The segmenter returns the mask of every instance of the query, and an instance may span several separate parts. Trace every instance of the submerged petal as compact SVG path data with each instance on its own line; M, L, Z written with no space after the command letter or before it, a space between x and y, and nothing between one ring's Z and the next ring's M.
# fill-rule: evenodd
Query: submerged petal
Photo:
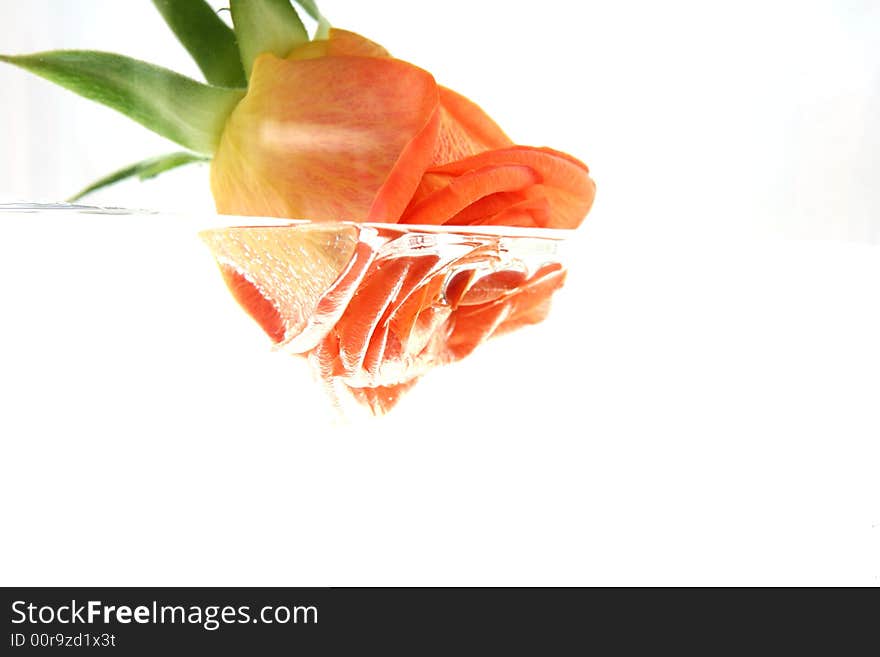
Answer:
M280 228L254 226L207 230L200 235L210 248L235 299L257 322L276 344L288 343L305 333L313 334L311 348L333 327L340 304L344 310L363 274L359 263L363 258L358 228L349 224L305 224ZM327 298L335 299L335 306L329 307Z
M292 353L306 355L336 400L351 396L378 414L387 411L403 393L431 368L462 359L490 337L542 319L546 314L551 296L562 284L566 273L558 260L554 238L545 239L528 236L503 236L451 230L425 231L334 222L213 229L203 233L235 297L279 346Z

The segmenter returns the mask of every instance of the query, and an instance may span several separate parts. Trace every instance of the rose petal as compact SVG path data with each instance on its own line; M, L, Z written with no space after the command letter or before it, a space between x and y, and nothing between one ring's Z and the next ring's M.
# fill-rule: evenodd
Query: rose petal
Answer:
M316 341L332 326L333 317L324 317L322 313L333 311L324 300L329 294L331 298L340 295L337 302L344 303L360 279L349 277L360 252L359 229L351 225L335 224L271 227L260 226L227 228L204 231L201 236L211 250L234 297L276 343L290 342L309 329Z
M502 334L527 324L537 323L546 316L552 294L563 285L565 278L565 271L557 262L539 270L528 281L506 291L493 301L473 306L461 305L451 319L453 329L447 341L446 348L449 357L456 360L463 358L468 355L479 345L491 337Z
M368 213L367 220L375 222L396 223L411 201L413 194L420 184L424 169L426 155L431 149L436 140L439 127L439 112L434 112L422 130L407 144L394 167L377 193Z
M527 276L525 272L513 270L500 270L486 275L479 278L470 285L467 291L460 300L460 305L464 306L484 304L498 299L503 296L512 294L526 282Z
M396 311L390 321L390 330L400 339L401 349L401 357L408 360L414 360L423 350L452 311L451 307L440 303L445 275L441 272L432 276L412 294Z
M304 353L315 347L334 327L352 299L374 258L375 252L369 244L360 241L349 264L336 281L321 298L307 324L299 334L288 339L285 343L285 348L292 353Z
M484 223L487 218L491 217L516 204L528 200L523 192L497 192L479 199L468 206L445 222L446 225L473 225Z
M432 76L419 68L394 59L339 56L287 61L266 53L256 59L248 92L229 118L211 168L212 188L219 213L300 218L323 221L367 218L377 200L387 221L405 208L431 158L438 113L438 92Z
M524 191L527 198L534 200L545 198L549 203L550 215L547 228L575 228L580 224L592 205L595 194L595 184L589 175L587 166L572 156L551 149L516 146L515 147L488 151L468 158L430 169L427 173L433 176L434 181L442 180L445 175L452 181L476 171L495 166L523 166L532 169L540 178L539 183ZM440 191L436 191L430 196L437 196Z
M394 330L402 328L401 324L392 322L394 316L424 280L430 270L435 266L439 259L435 254L405 258L408 265L406 275L390 304L386 307L372 335L361 366L364 371L375 378L379 376L380 365L403 361L404 335Z
M349 387L348 389L356 401L363 405L367 406L376 415L381 415L386 413L396 405L402 395L414 386L418 379L413 379L406 382L388 386L381 386L366 388L361 388Z
M511 192L524 190L540 182L541 178L531 167L514 164L500 164L481 167L466 171L451 179L449 184L434 192L408 208L400 220L401 223L418 224L442 224L479 199L498 192Z
M453 314L450 320L452 330L445 345L447 357L453 360L459 360L472 353L475 348L487 340L507 318L509 311L507 304L503 303L493 303L480 306L465 309L461 308Z
M544 320L549 310L552 295L564 285L567 272L562 267L559 263L553 263L541 269L513 295L509 299L509 312L507 318L496 330L494 335L499 335L523 326L537 323Z
M539 196L537 198L527 199L510 205L497 212L472 221L470 225L488 225L534 227L548 227L552 220L552 210L547 197ZM526 190L527 195L532 190Z
M336 28L331 28L327 39L311 41L295 49L287 55L286 59L308 59L329 56L341 56L345 55L352 56L385 58L390 57L389 52L382 46L356 33Z
M380 260L374 263L345 312L337 323L335 332L339 341L340 360L347 375L359 374L372 335L385 311L392 302L406 279L410 265L409 259L401 258Z
M514 144L501 129L479 106L463 96L440 85L439 90L440 107L440 129L431 164L437 166L468 157L488 150L512 146Z

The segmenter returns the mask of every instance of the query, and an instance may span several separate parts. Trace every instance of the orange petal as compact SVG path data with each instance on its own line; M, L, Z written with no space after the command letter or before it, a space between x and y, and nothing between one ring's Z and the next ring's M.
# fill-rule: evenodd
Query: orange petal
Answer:
M450 277L444 288L444 295L446 303L453 309L457 308L468 289L476 276L476 270L464 268L460 270Z
M387 223L397 223L405 210L411 202L414 193L420 184L426 164L425 157L436 141L439 127L439 113L435 112L421 131L406 146L374 199L367 216L368 221Z
M387 221L405 208L431 158L438 107L438 91L431 74L395 59L337 56L287 61L266 53L256 59L247 95L229 117L211 168L212 189L219 213L300 218L322 221L366 219L378 196Z
M496 123L474 102L450 89L438 86L440 104L439 135L434 148L433 164L437 165L464 158L487 150L508 147L514 144ZM328 39L309 42L291 52L287 59L306 59L329 56L352 56L386 58L392 56L384 47L354 32L332 28Z
M408 258L392 258L375 262L343 315L338 322L335 332L339 340L340 359L346 373L353 376L359 374L372 336L384 314L406 281L411 263Z
M402 358L413 360L423 351L442 323L446 321L452 309L447 305L439 304L445 276L442 271L431 277L407 298L390 319L389 328L400 342Z
M392 327L398 328L392 322L393 317L409 298L440 258L435 255L398 258L407 262L406 276L397 290L393 300L385 309L372 335L363 360L362 369L374 377L378 377L380 366L398 363L403 359L404 336L393 330Z
M425 172L406 209L403 214L407 214L416 205L432 194L446 187L452 180L454 176L450 174Z
M331 328L334 320L322 314L331 310L323 300L327 295L342 294L339 303L346 303L345 296L353 293L359 279L348 276L359 251L359 229L353 225L325 224L275 227L238 227L204 231L201 236L211 250L234 297L276 343L289 342L307 331L313 334L315 344ZM348 281L342 288L338 285L338 281Z
M488 195L476 201L446 221L445 225L473 225L481 223L487 218L495 215L518 203L527 200L523 192L497 192Z
M521 166L531 168L539 177L538 183L525 191L527 198L534 200L546 198L550 207L550 217L546 227L557 228L575 228L581 223L592 205L595 194L595 184L589 175L587 166L572 156L551 149L517 146L486 152L430 169L428 173L452 176L453 181L474 171L494 166Z
M466 171L451 180L448 185L429 195L419 202L408 208L400 220L401 223L420 224L442 224L479 199L498 192L508 192L524 190L540 182L541 178L531 167L514 164L494 164Z
M527 190L525 194L533 194L536 198L527 199L510 205L493 214L487 215L471 222L471 225L488 225L534 227L546 227L551 224L552 217L550 204L547 198L532 190Z
M495 331L495 335L503 334L525 325L533 324L543 321L549 312L551 298L554 293L563 286L567 273L558 262L546 266L540 270L509 299L509 312L507 318Z
M402 395L415 385L417 378L406 382L389 386L381 386L369 388L348 388L356 401L370 408L374 415L383 415L392 409L397 403Z
M508 306L504 303L492 303L470 309L456 311L450 320L453 328L446 344L446 349L448 357L453 360L459 360L472 353L474 349L488 339L507 318L509 311Z
M371 246L364 242L358 242L354 254L347 267L320 299L306 327L297 335L287 340L285 344L288 351L295 353L304 353L310 350L330 332L342 315L353 297L374 259L375 252Z
M487 303L509 294L513 293L525 283L527 276L525 272L513 270L500 270L481 277L471 284L460 300L460 306L477 305Z
M315 368L323 381L328 384L328 389L332 394L332 389L331 384L334 377L341 375L343 370L339 357L339 352L338 339L334 332L330 332L308 355L309 360Z
M477 105L465 97L447 88L439 86L440 110L440 128L432 159L433 165L440 165L465 158L488 150L512 146L513 143L495 122Z
M356 33L336 28L330 28L329 39L312 41L295 49L288 54L287 59L308 59L329 56L339 56L346 55L351 56L387 58L391 56L384 47Z
M506 285L502 281L503 293L493 301L473 306L462 305L452 316L453 329L446 346L449 358L460 359L468 355L483 342L493 336L502 334L527 324L538 323L547 315L551 295L563 285L566 273L560 264L554 263L542 268L525 282L513 273ZM492 283L500 282L494 279Z

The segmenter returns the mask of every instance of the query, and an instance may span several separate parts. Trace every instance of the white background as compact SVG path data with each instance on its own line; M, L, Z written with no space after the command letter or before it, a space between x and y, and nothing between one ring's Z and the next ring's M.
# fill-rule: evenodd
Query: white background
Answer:
M878 4L871 2L459 2L325 1L322 6L333 23L360 31L480 102L518 142L566 149L589 163L599 186L596 206L570 249L571 278L546 324L488 344L465 363L432 373L385 420L338 423L302 363L270 352L267 340L230 300L195 232L211 221L205 167L107 190L95 202L187 212L179 217L0 217L0 292L5 303L0 344L0 523L0 584L873 584L880 582L880 374L880 252L880 60ZM116 167L175 148L111 112L5 66L0 71L0 197L57 200ZM198 74L146 0L0 1L0 51L85 47L118 51Z

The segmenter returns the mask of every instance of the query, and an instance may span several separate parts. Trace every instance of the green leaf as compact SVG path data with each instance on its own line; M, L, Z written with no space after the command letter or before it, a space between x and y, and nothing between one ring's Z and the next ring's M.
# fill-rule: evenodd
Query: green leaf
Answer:
M318 22L318 26L314 39L327 39L329 35L329 31L331 26L329 22L321 13L315 0L295 0L306 12L311 18Z
M193 58L210 84L226 87L245 87L247 83L241 63L240 55L233 30L219 17L205 0L153 0L154 4L176 36Z
M285 57L291 50L309 41L308 34L290 0L230 0L230 7L241 56L246 75L250 77L254 60L262 53L270 52L280 57Z
M159 134L195 152L210 154L215 151L227 117L244 95L244 91L205 85L167 69L116 54L91 51L54 51L20 56L0 56L0 61L4 61L43 77L80 95L113 108Z
M93 192L121 181L136 176L142 181L156 176L171 169L195 162L206 162L210 159L191 152L176 152L145 160L126 167L98 180L67 200L70 204Z

